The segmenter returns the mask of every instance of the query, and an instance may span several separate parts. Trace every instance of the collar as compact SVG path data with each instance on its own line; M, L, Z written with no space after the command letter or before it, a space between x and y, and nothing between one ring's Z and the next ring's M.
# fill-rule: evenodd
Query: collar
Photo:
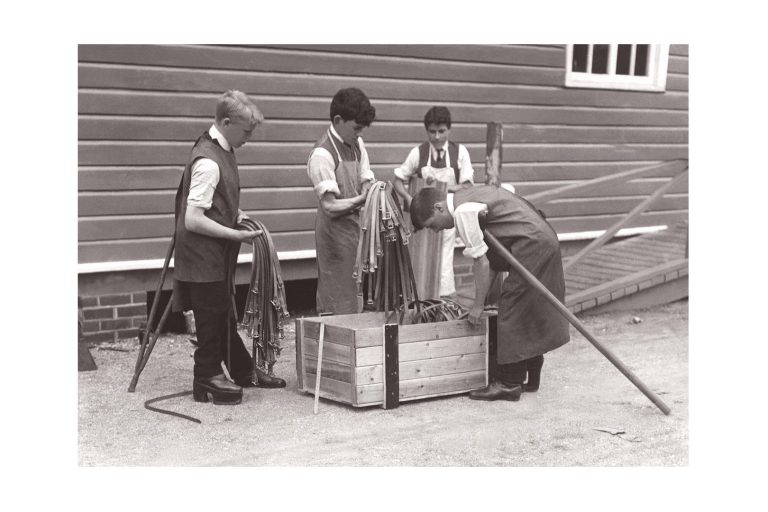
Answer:
M435 156L437 155L437 148L430 142L429 144L431 149L432 155ZM447 139L442 149L444 152L445 150L445 154L447 157L449 141Z
M340 137L336 131L331 123L330 128L330 132L337 140L343 144L348 147L352 147L352 146L348 144Z
M212 124L209 130L209 135L218 142L225 151L231 151L231 146L222 133L218 129L215 124Z
M448 193L446 199L447 206L450 214L453 215L455 210L454 203L454 194L452 193Z

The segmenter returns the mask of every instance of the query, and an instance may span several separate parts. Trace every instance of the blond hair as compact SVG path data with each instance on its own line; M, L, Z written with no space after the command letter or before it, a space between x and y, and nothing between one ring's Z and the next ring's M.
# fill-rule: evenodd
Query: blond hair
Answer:
M219 97L216 108L215 119L217 123L222 121L226 118L234 119L235 118L248 121L254 126L261 124L264 118L261 112L254 102L244 93L238 90L228 90Z

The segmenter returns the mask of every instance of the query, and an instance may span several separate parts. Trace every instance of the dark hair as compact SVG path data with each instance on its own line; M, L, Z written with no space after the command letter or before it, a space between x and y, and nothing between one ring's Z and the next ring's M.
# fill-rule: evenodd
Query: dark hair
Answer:
M426 129L431 124L439 125L444 123L450 130L451 126L451 116L450 112L446 107L440 106L434 106L427 111L424 118L424 125Z
M416 230L422 229L424 225L434 214L434 205L438 202L446 200L447 194L433 187L428 187L421 190L414 196L410 206L410 210L411 220Z
M333 97L330 108L330 116L331 122L337 114L345 121L353 120L357 123L363 126L370 126L375 117L376 111L363 91L357 88L346 88L338 91Z

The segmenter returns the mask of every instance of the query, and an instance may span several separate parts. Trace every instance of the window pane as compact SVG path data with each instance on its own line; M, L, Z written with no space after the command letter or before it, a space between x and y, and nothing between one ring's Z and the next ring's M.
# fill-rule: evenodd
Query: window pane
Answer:
M588 45L584 44L574 44L573 47L573 54L572 71L577 72L587 72L587 67Z
M616 74L621 75L630 75L631 44L619 44L617 53Z
M595 74L607 74L608 60L609 44L597 44L593 46L593 59L591 72Z
M636 48L636 56L634 72L634 76L648 76L648 64L649 44L639 44Z

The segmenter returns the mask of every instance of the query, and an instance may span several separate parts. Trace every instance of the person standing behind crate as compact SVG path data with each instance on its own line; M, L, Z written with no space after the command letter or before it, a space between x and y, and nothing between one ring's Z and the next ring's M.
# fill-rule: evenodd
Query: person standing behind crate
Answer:
M413 176L423 178L429 183L434 180L447 183L449 193L472 186L474 182L474 171L468 151L464 145L449 141L451 126L451 115L449 110L442 106L434 106L425 113L424 124L428 140L412 149L403 164L394 170L395 177L394 189L404 200L404 209L409 210L412 199L405 186ZM456 235L455 229L445 229L442 233L442 259L439 291L439 295L445 297L453 296L456 292L453 265L454 248Z
M280 387L286 385L283 380L267 375L259 376L252 374L252 359L237 331L232 304L235 284L227 280L236 263L238 250L229 251L229 245L250 242L262 232L237 230L236 225L247 216L239 207L240 188L238 168L234 151L248 141L255 127L263 122L263 115L249 97L240 91L230 90L221 95L217 102L214 123L196 141L190 153L175 200L176 236L174 262L174 311L192 310L195 318L198 347L194 352L193 383L193 397L196 402L207 402L209 392L215 404L239 404L242 398L242 387L254 386L257 380L263 387ZM226 366L233 383L223 374L222 363Z
M484 242L484 229L496 237L560 302L564 302L565 286L561 254L557 234L536 208L523 198L505 189L490 185L484 185L460 190L452 195L429 188L422 189L411 202L411 217L416 229L427 228L435 231L455 228L465 245L464 255L472 258L476 289L475 301L469 312L469 322L479 324L489 286L498 272L510 272L502 285L498 316L497 357L497 380L492 381L486 388L470 392L470 398L480 400L519 400L522 391L538 391L544 354L565 344L570 340L568 322L548 300L515 272L510 270L508 263Z
M375 179L361 134L374 120L376 111L363 91L357 88L346 88L338 91L332 99L330 109L330 125L315 145L308 158L307 171L318 200L315 230L318 277L316 304L317 313L349 314L358 313L357 287L353 274L360 229L359 211L365 202L367 192Z

